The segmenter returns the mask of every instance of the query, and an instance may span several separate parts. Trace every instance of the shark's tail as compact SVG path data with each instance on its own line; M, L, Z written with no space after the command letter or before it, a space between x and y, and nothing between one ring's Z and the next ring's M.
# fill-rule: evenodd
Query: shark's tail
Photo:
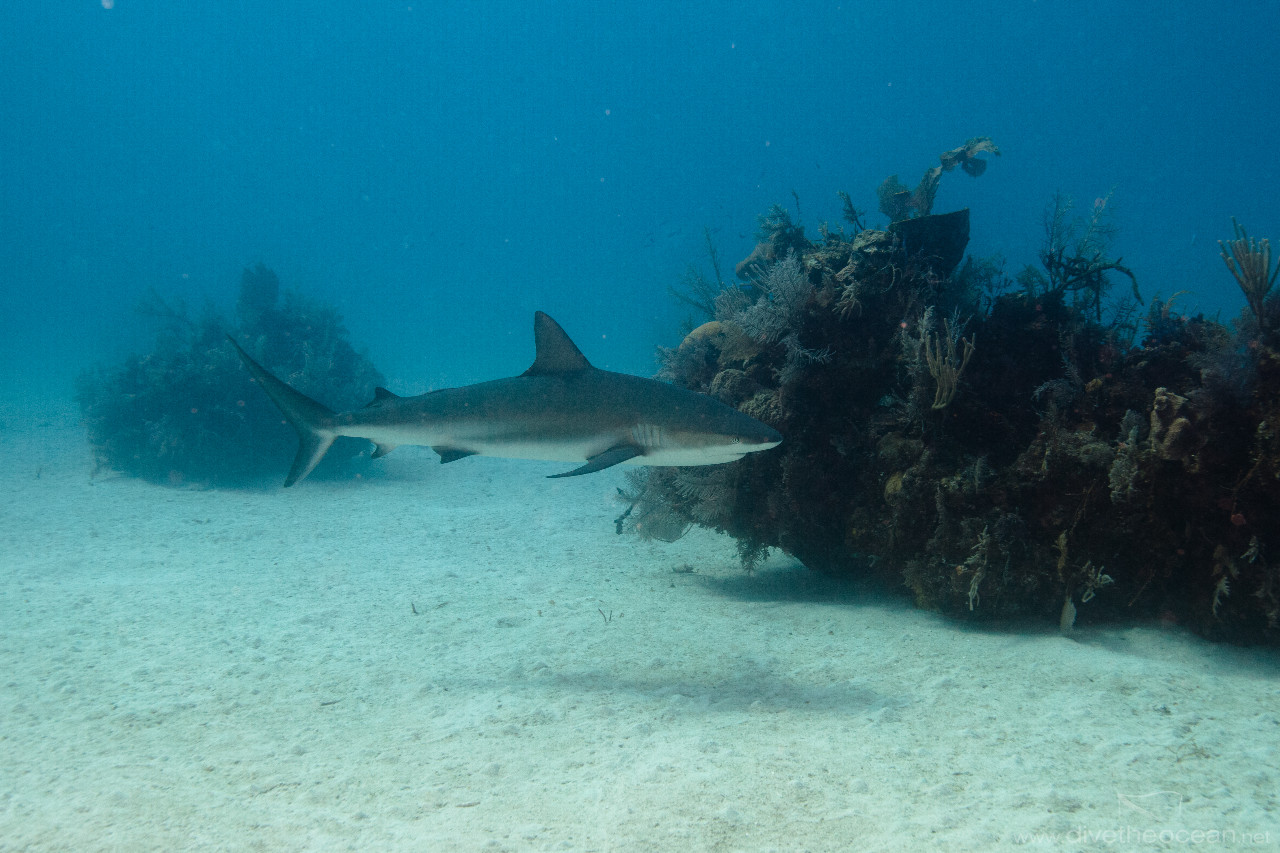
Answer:
M299 436L299 449L283 486L289 487L310 473L320 461L338 436L333 427L333 419L336 413L320 403L297 391L273 375L246 353L232 337L227 335L239 356L258 384L277 406Z

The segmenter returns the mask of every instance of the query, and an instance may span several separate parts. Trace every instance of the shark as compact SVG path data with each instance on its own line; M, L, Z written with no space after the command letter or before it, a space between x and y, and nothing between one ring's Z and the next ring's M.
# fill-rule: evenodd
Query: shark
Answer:
M714 398L661 381L594 368L556 321L539 310L534 317L535 360L521 375L406 397L376 387L374 399L364 408L339 413L291 387L260 365L228 334L228 338L251 375L299 435L299 448L283 486L289 487L308 476L339 436L359 437L374 443L372 458L381 458L401 444L429 446L447 464L472 455L579 463L577 467L550 477L572 477L600 471L619 465L664 466L702 466L726 463L778 446L784 438L776 429Z

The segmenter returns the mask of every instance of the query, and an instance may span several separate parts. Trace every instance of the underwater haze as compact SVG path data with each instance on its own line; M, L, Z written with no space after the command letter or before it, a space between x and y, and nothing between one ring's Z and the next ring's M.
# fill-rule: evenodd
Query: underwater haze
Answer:
M942 182L937 209L972 208L971 254L1003 254L1011 271L1036 260L1045 208L1060 190L1084 209L1111 193L1118 253L1148 296L1158 293L1232 314L1244 304L1216 252L1233 216L1263 236L1280 230L1272 111L1277 65L1271 45L1280 28L1268 2L1209 9L1196 3L618 3L155 4L117 1L7 4L0 35L6 66L0 146L3 288L0 340L9 383L59 394L87 361L115 359L151 340L133 308L149 288L168 299L231 304L241 268L264 262L290 286L337 304L355 340L399 387L420 390L516 373L531 359L530 318L536 308L558 318L599 366L650 374L654 345L675 343L682 312L667 293L690 262L707 268L704 227L727 265L745 256L755 243L755 216L780 202L815 235L819 222L841 218L837 189L874 212L876 187L891 173L911 182L942 152L976 135L992 136L1004 154L979 181L952 175Z
M9 0L0 8L0 850L532 851L1273 850L1280 848L1280 577L1270 552L1280 481L1280 356L1280 294L1247 303L1219 248L1238 220L1252 236L1280 238L1280 19L1275 2L731 2ZM272 371L333 408L400 412L394 398L521 374L534 361L534 311L553 316L595 367L648 377L697 376L763 439L744 459L718 466L597 470L561 479L565 462L471 457L470 447L335 448L316 473L284 490L295 437L248 375L316 423L332 423L261 377ZM1033 274L1011 312L964 329L959 301L930 303L856 264L893 240L878 192L894 174L909 188L946 158L933 212L969 211L968 257L1002 259L1006 276L1039 265L1056 198L1115 227L1104 258L1135 276L1147 325L1103 324L1103 284L1041 310ZM828 278L819 325L833 347L782 331L818 293L793 255L735 288L716 329L679 297L788 233L775 204L816 243L824 223L848 231L841 191L878 237L812 261ZM627 445L590 458L641 462L648 449ZM1083 374L1071 360L1071 323L1081 328ZM558 336L548 364L578 363ZM746 428L713 437L735 454ZM927 285L944 292L955 264Z

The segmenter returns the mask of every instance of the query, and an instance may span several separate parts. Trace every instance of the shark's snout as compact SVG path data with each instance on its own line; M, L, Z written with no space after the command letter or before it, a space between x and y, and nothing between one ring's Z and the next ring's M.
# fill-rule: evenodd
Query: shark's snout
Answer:
M746 423L739 423L734 431L734 444L744 452L751 452L768 449L781 443L784 437L775 429L753 418L743 415L743 419Z
M762 429L758 435L746 438L747 442L768 447L772 447L781 443L783 439L782 433L761 423Z

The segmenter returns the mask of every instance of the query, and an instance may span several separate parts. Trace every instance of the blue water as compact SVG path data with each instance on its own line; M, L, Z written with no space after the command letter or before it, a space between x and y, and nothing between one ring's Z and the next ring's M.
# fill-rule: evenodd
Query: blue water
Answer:
M598 366L649 374L655 345L675 342L682 313L666 292L690 263L706 265L703 228L710 228L726 269L752 249L756 215L777 202L796 210L812 235L822 220L839 221L841 189L877 221L875 189L889 173L912 185L941 152L977 135L990 135L1004 151L981 178L946 174L934 211L973 208L972 254L1003 253L1012 272L1035 259L1044 207L1059 189L1085 209L1109 192L1119 234L1114 246L1148 295L1189 291L1178 304L1233 316L1244 304L1216 252L1234 214L1256 235L1280 235L1274 99L1280 26L1272 4L1116 3L870 3L316 2L141 3L134 0L7 3L0 13L0 271L0 363L10 385L62 395L81 366L147 348L151 330L133 308L148 287L171 299L231 305L243 266L265 262L289 285L338 304L355 339L402 392L518 373L531 358L531 313L540 308L556 316Z

